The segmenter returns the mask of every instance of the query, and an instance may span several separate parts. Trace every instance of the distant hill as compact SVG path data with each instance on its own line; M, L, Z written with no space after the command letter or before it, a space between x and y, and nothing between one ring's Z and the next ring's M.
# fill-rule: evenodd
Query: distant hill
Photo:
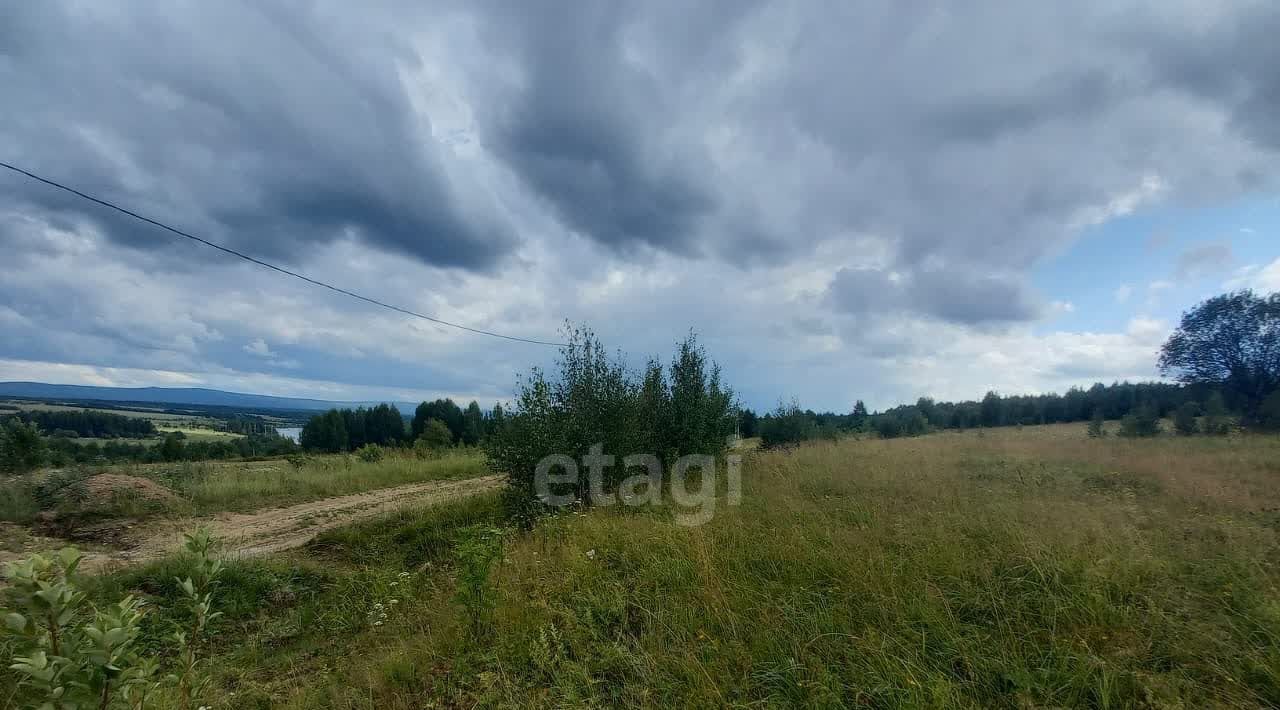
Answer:
M300 410L325 410L336 407L351 407L370 404L366 402L339 402L310 399L248 394L201 388L173 388L153 387L131 388L53 384L30 382L0 382L0 397L48 400L89 400L113 402L176 404L253 409ZM413 405L406 403L394 403L404 412L412 412Z

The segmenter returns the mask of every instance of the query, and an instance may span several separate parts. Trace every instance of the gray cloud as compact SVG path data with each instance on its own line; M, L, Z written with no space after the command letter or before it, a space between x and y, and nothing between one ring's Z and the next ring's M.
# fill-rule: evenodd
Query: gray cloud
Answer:
M288 261L391 301L494 329L547 338L563 316L590 318L635 352L665 352L673 323L741 332L720 344L766 400L776 391L827 395L810 373L836 374L851 361L839 343L879 343L869 355L927 358L937 327L989 335L1036 321L1045 307L1029 278L1085 228L1155 203L1207 204L1274 185L1280 148L1276 33L1280 7L1273 3L1095 1L1059 4L928 0L870 5L832 0L725 2L623 0L586 5L489 2L377 2L73 3L15 3L0 24L0 156L259 255ZM301 365L298 376L416 381L427 358L472 392L507 375L530 357L388 320L371 332L369 310L200 257L169 237L7 175L0 178L0 238L7 250L0 317L20 324L7 331L0 358L100 358L127 367L254 368L242 345L258 337ZM925 323L907 350L894 327ZM401 368L367 366L382 348ZM759 320L787 335L774 347ZM1095 360L1106 365L1115 345L1103 343Z
M1180 280L1195 279L1224 273L1231 268L1235 261L1231 245L1227 242L1214 242L1189 248L1180 254L1175 264L1175 275Z
M323 9L252 3L94 7L23 2L6 13L7 38L0 74L9 108L0 120L0 144L8 159L258 254L298 262L309 245L351 236L437 265L488 268L516 245L515 237L490 205L470 203L441 167L443 148L430 138L429 117L415 115L397 73L416 59L407 39L367 25L359 12L331 23ZM171 237L38 186L18 184L17 197L24 209L92 219L117 242L150 247L170 242Z
M1025 284L1015 279L990 275L941 271L900 274L871 269L846 269L838 271L828 290L828 298L833 307L844 313L876 315L911 313L955 323L974 325L1018 322L1036 319L1042 312L1041 304Z

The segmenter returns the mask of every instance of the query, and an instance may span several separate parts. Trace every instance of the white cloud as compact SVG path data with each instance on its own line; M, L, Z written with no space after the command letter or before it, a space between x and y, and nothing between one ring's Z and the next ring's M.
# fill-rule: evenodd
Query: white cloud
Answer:
M1233 277L1224 284L1224 288L1231 290L1249 288L1262 293L1280 292L1280 257L1268 264L1262 265L1253 264L1238 269Z
M250 354L267 358L273 358L278 354L270 349L263 338L258 338L251 341L243 347L244 351Z

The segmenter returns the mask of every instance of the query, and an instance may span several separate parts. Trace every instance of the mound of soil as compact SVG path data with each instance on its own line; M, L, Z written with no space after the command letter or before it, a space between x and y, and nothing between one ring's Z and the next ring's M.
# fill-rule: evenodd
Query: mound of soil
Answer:
M121 474L103 473L88 478L83 482L90 504L97 500L108 500L117 495L126 495L146 501L165 503L178 500L177 496L163 486L149 479Z

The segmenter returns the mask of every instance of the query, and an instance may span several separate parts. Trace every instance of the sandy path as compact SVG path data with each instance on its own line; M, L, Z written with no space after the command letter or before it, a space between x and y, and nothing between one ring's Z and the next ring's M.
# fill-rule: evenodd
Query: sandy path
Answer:
M502 485L503 476L487 476L470 479L426 482L319 500L286 507L266 509L250 513L223 513L202 517L158 521L139 526L131 531L129 548L119 551L87 553L81 568L90 571L103 571L160 558L181 548L183 533L206 525L222 543L223 554L227 557L246 557L282 551L303 545L320 532L369 518L404 507L423 506L497 489Z

